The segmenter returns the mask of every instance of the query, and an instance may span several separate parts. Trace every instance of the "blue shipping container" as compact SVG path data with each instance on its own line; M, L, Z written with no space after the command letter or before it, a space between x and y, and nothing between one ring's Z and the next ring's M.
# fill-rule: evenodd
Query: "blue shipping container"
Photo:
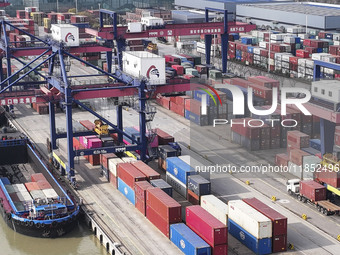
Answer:
M214 105L214 101L213 100L205 91L199 90L195 90L194 92L194 96L193 96L196 100L201 102L203 94L204 95L205 95L207 99L207 104L208 106L213 105ZM216 101L217 99L217 98L215 94L212 94L215 99Z
M203 126L207 126L208 124L208 119L207 115L200 115L200 116L187 110L185 110L185 118L193 122L198 125Z
M186 255L210 255L211 253L211 249L209 245L195 233L188 227L183 223L180 223L176 224L172 224L170 227L170 240Z
M8 178L6 177L2 177L0 178L3 184L6 185L10 185L11 184Z
M194 175L198 174L193 167L192 167L180 159L176 157L166 158L167 167L167 171L174 176L180 181L186 185L187 185L188 181L188 176L190 175Z
M172 193L173 189L172 186L167 183L167 182L162 179L154 179L156 180L151 180L150 182L152 186L157 187L164 191L166 193L171 197L172 197L173 191Z
M252 44L252 38L249 38L245 37L241 39L241 43L244 44Z
M321 143L320 139L310 139L310 147L311 147L319 151L321 151Z
M272 252L272 245L271 238L268 238L258 239L249 233L233 221L229 219L228 220L228 229L229 233L247 247L255 253L255 254L260 255L271 254Z
M237 33L231 33L232 37L233 35L234 40L239 40L239 34Z
M325 36L326 40L327 39L333 40L333 34L331 33L327 33Z
M300 44L301 42L301 38L299 37L295 37L295 42L296 44Z
M190 175L188 178L188 189L195 193L195 194L199 196L208 195L211 193L211 185L210 181L206 180L206 179L199 175Z
M123 181L119 178L117 178L118 180L118 189L134 206L135 204L135 194L134 190L133 190Z
M248 46L247 50L248 52L249 53L253 53L254 47L252 46Z

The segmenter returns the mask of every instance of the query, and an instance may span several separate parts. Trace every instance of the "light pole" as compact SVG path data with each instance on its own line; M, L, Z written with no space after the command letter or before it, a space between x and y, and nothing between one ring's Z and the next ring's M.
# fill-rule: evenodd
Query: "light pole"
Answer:
M75 0L75 3L76 13L78 13L78 0Z

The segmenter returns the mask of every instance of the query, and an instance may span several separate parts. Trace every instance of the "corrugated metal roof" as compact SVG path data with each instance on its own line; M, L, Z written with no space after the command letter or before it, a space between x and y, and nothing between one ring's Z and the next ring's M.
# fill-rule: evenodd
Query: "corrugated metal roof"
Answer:
M214 2L227 3L232 3L236 4L241 3L264 3L269 2L267 3L274 2L288 2L291 0L205 0L208 1Z
M280 4L261 4L249 5L259 8L263 9L267 9L281 11L292 13L301 13L310 15L323 16L340 16L340 6L338 5L331 6L329 5L324 5L308 3L284 3Z

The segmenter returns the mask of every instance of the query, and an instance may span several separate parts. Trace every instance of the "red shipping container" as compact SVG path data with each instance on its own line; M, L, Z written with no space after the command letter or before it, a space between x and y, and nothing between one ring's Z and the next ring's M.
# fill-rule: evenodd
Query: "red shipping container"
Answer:
M228 240L228 232L227 227L208 212L200 206L196 205L186 207L186 223L188 227L189 227L205 241L211 246L215 246L225 244L227 244Z
M303 163L303 157L305 156L307 156L312 155L306 152L296 148L290 148L289 153L289 155L290 161L299 166L301 166Z
M275 164L278 166L288 166L289 156L287 154L283 153L281 154L276 154L275 160Z
M170 223L159 214L156 212L158 211L157 209L153 209L151 206L147 205L146 206L146 216L148 220L160 230L163 234L169 238L170 227ZM174 223L178 223L181 221L176 221L178 222L172 222Z
M259 139L260 137L260 128L258 127L251 127L248 125L248 121L251 121L251 118L241 118L239 119L233 119L232 131L233 131L241 135L251 139ZM253 122L252 120L251 125L256 125L254 121Z
M113 175L113 173L109 171L109 181L113 186L113 187L117 188L118 187L117 184L117 177Z
M184 116L185 111L184 110L184 105L177 105L176 103L170 102L170 110L179 115Z
M137 182L136 181L134 190L135 192L135 202L136 200L135 207L144 215L146 215L146 190L151 188L155 188L148 182L146 181L140 181L142 182Z
M96 125L92 122L88 120L82 120L84 121L79 121L79 123L89 130L94 130L95 126Z
M309 52L306 50L298 49L300 50L296 50L296 56L300 58L309 58Z
M139 161L135 162L130 163L136 168L143 174L147 177L146 178L148 181L156 179L160 179L160 174L153 169L145 163L142 161Z
M175 103L179 105L184 107L185 103L186 100L191 98L188 96L178 96L176 97L176 101Z
M286 235L287 233L287 217L284 216L272 208L262 202L256 198L245 198L247 199L243 199L243 201L264 215L269 218L272 222L272 234L273 236Z
M27 190L30 192L34 190L39 190L40 188L38 184L36 183L38 182L28 182L24 184Z
M117 169L118 173L117 173L119 178L121 178L127 185L133 189L134 189L135 182L146 180L146 176L134 167L132 164L128 163L120 163L122 164L118 164L118 168Z
M263 78L263 76L257 76L255 77L249 77L248 80L249 81L255 84L272 89L274 87L279 87L279 82L277 81L273 82L269 81L268 80Z
M109 153L107 154L101 154L100 157L100 162L104 169L108 169L108 160L111 158L116 158L117 156L113 153Z
M168 222L171 223L181 222L181 205L171 197L165 193L165 192L158 188L154 188L156 189L148 189L146 192L146 202L147 206L149 206L153 209L157 211L160 216Z
M311 46L311 39L304 39L303 41L303 45L306 46Z
M278 236L273 236L272 239L272 252L275 253L279 252L283 252L287 250L287 235L280 235Z
M37 182L41 180L46 181L47 181L43 174L41 173L35 173L37 174L32 174L31 177L31 181L33 182Z
M272 89L264 87L263 87L260 85L252 84L247 85L253 89L253 94L261 98L263 98L269 101L273 100L272 99Z
M292 130L294 131L288 131L287 134L287 145L288 147L303 148L308 148L309 146L309 137L308 135L296 130Z
M168 145L169 142L174 142L174 137L170 135L162 130L158 128L156 128L155 131L158 137L159 145Z
M338 45L330 45L329 48L329 53L333 55L339 55L340 50L340 46Z
M43 190L44 189L51 189L52 187L48 181L44 180L40 180L38 181L37 182L37 183L39 187L39 189Z
M315 180L325 183L331 186L336 188L340 188L340 172L338 171L334 171L330 169L321 168L321 169L315 172Z
M171 67L176 70L178 76L179 75L183 75L184 73L184 67L180 65L172 65Z
M139 210L145 217L146 215L146 206L145 199L143 199L139 197L136 196L135 199L135 209L136 207L138 211Z
M97 155L89 155L87 159L89 163L93 166L101 165L100 164L100 156L99 154Z
M218 245L214 247L211 247L211 255L228 255L228 245L226 244L221 244L223 245Z
M80 143L77 137L73 137L73 148L76 150L80 149L79 148Z
M319 201L326 200L326 187L314 181L310 180L307 181L303 180L305 181L300 181L300 194L312 201L314 202Z
M200 200L199 196L192 191L188 189L187 192L187 198L188 202L189 202L193 205L198 205L200 204Z

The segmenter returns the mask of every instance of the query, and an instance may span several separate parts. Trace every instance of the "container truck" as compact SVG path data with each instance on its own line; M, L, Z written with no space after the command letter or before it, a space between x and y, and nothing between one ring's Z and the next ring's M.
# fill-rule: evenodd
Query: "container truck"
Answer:
M316 181L310 180L291 179L287 181L287 190L290 195L298 197L296 198L304 203L308 203L316 207L318 211L328 216L329 215L339 214L340 210L340 207L327 200L327 188Z

